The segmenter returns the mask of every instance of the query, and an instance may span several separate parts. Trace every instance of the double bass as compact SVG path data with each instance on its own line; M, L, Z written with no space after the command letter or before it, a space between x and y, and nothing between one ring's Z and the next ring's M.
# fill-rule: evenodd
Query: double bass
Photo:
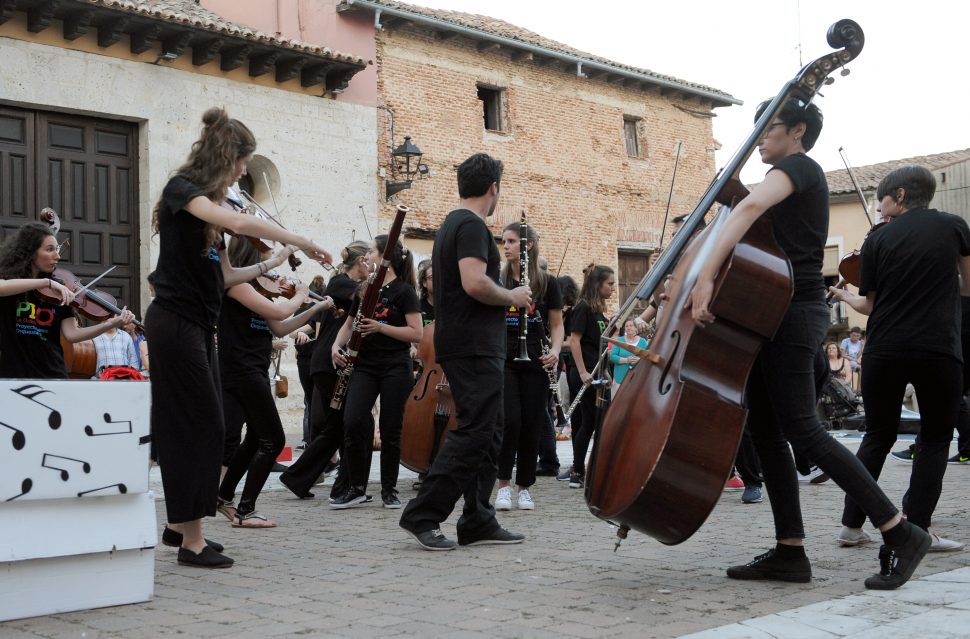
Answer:
M773 337L785 314L793 291L791 267L784 252L776 245L769 220L763 215L740 240L716 275L710 309L717 320L700 330L685 307L700 270L732 208L747 193L736 176L786 102L794 98L808 104L833 71L853 60L863 48L864 34L856 22L845 19L829 27L827 43L838 50L807 64L770 102L747 139L709 187L683 227L622 307L613 325L624 322L638 301L647 299L672 275L647 360L629 372L595 431L595 441L585 481L585 497L591 513L618 526L618 544L632 528L669 545L684 542L703 524L718 500L731 470L747 415L744 393L748 376L763 343ZM708 211L716 203L723 205L718 215L704 231L694 237Z

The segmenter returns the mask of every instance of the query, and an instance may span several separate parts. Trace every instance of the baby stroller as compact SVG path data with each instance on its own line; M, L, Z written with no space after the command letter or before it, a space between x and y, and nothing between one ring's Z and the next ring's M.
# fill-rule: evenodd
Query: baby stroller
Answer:
M851 388L830 373L819 394L817 409L818 415L827 430L837 430L845 428L852 422L851 418L860 415L862 402Z

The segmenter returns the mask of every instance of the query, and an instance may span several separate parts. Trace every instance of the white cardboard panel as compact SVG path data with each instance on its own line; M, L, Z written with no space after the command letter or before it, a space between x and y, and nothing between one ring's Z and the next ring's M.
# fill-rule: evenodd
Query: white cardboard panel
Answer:
M153 595L154 567L154 552L150 549L98 553L67 557L0 563L0 621L131 603L150 601Z
M22 380L0 380L0 502L143 493L148 491L150 412L150 383L132 381Z
M0 504L0 562L84 554L108 551L150 548L155 546L158 538L154 494L149 492L133 495L122 495L77 499L18 501Z

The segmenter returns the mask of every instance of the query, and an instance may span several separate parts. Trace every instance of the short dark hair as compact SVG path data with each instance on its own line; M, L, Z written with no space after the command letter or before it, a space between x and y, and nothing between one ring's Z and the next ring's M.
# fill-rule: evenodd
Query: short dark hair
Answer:
M861 328L858 326L853 326L852 328L851 326L849 333L860 333L861 335L862 331Z
M876 191L877 200L881 200L887 196L893 196L898 188L904 189L904 203L907 209L927 207L935 194L936 180L931 171L922 166L916 165L906 165L892 171L881 180Z
M466 159L458 168L457 175L459 195L462 198L480 197L486 194L492 183L500 184L503 168L502 162L484 153L477 153Z
M813 103L806 103L798 98L790 98L776 115L786 126L786 131L800 123L806 123L806 131L802 138L802 144L806 151L811 150L814 146L821 132L823 124L823 116L821 110ZM756 111L755 122L759 119L772 100L766 100L759 105Z

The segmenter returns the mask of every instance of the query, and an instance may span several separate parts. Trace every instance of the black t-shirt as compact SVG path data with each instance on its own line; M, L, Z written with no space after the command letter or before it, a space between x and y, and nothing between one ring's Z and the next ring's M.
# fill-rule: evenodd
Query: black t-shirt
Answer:
M156 296L153 303L212 331L218 319L224 291L224 283L220 262L220 252L226 247L222 241L217 245L207 243L205 237L206 222L185 210L185 206L196 197L202 195L201 188L181 176L171 178L163 191L159 212L159 255L155 273Z
M816 162L801 152L784 158L770 170L783 171L794 184L794 193L766 211L772 225L775 238L791 263L794 282L793 302L823 300L826 291L821 271L828 232L829 210L829 194L824 172Z
M378 294L377 301L374 312L374 318L381 324L399 327L407 326L406 315L420 312L420 303L414 288L399 278L395 279L382 286ZM359 352L361 357L368 353L382 352L380 353L408 352L410 348L410 342L405 342L381 333L375 333L363 338ZM352 318L357 313L360 302L359 297L354 303L351 313Z
M60 341L62 321L76 316L72 307L42 302L32 291L17 295L0 297L0 373L0 378L21 378L56 379L68 377Z
M335 317L330 313L326 313L320 316L320 330L313 349L310 367L311 374L324 373L334 373L331 356L331 348L338 333L345 321L353 306L359 283L342 273L333 277L329 282L324 295L332 298L336 307L344 311L346 316L339 318Z
M224 385L236 380L254 377L267 378L272 352L272 333L265 319L227 295L223 303L219 319L219 341L218 348L221 378Z
M425 298L421 298L420 303L422 318L422 322L423 326L426 326L434 321L435 317L434 306Z
M486 276L497 284L499 280L500 256L489 229L481 218L467 209L457 209L448 214L435 239L432 257L432 265L434 276L434 305L436 312L434 340L437 362L455 358L479 356L504 358L506 350L504 323L505 308L481 303L469 295L462 286L458 260L470 257L478 258L486 263Z
M544 299L540 300L529 310L526 341L528 354L531 360L538 362L542 351L542 338L548 334L549 326L549 310L561 310L563 306L562 298L558 282L552 277L548 277ZM520 309L514 306L506 307L507 347L506 359L511 360L518 357L520 350L519 341ZM513 288L519 285L519 281L513 281Z
M970 228L961 217L931 209L913 209L903 214L868 237L862 247L861 260L860 295L875 292L875 303L867 325L865 354L882 353L902 353L951 355L962 362L960 322L961 313L958 274L958 259L970 254Z
M607 318L601 313L594 312L586 302L581 300L571 309L570 320L570 331L574 333L581 333L580 346L586 371L591 373L597 362L600 354L600 338L607 324Z
M296 356L297 361L304 361L309 362L312 357L314 351L315 343L311 338L315 335L318 319L315 318L307 320L306 324L310 327L309 335L311 340L301 344L295 344ZM300 307L295 315L305 312L314 305L315 301L309 301Z

